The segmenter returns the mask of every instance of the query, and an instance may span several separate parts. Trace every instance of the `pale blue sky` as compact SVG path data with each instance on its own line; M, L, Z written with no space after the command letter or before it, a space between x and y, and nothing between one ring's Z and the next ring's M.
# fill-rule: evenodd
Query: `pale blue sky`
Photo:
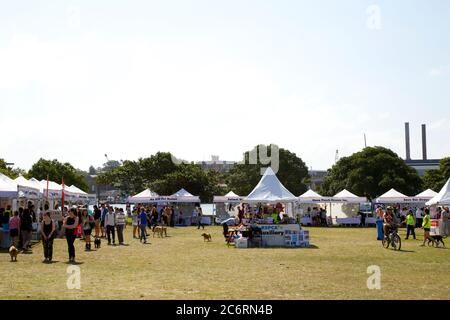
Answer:
M428 124L428 158L450 156L450 1L171 1L160 1L0 1L0 156L27 169L40 157L69 161L82 169L103 164L105 152L112 159L136 159L159 151L172 151L175 155L190 160L206 160L214 153L226 160L240 160L241 153L259 143L276 143L295 152L313 169L325 169L333 165L336 148L343 157L361 149L365 131L369 145L384 145L404 156L404 121L410 121L412 158L421 157L420 124ZM369 28L367 23L373 16L370 5L379 7L379 28Z

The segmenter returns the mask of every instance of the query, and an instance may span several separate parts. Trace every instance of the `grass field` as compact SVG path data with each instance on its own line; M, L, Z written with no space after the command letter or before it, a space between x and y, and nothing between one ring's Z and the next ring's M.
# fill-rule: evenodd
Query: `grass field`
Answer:
M226 246L219 227L207 227L206 231L212 234L213 242L204 243L200 231L193 227L169 229L169 238L150 238L151 244L144 245L131 237L131 227L125 230L128 247L107 247L105 239L98 251L84 252L84 242L76 239L77 258L81 272L81 290L67 290L67 246L64 239L55 239L53 264L44 264L42 245L34 245L33 254L20 254L17 263L10 262L9 254L5 252L0 253L0 267L2 275L0 290L0 299L450 299L450 249L426 247L418 247L422 239L422 230L416 230L420 235L417 240L403 241L402 252L384 249L376 239L375 229L355 228L310 228L312 248L298 249L238 249ZM368 275L367 267L371 265L378 265L381 269L381 290L369 290L366 285ZM402 238L405 230L400 230ZM448 239L445 244L450 247Z

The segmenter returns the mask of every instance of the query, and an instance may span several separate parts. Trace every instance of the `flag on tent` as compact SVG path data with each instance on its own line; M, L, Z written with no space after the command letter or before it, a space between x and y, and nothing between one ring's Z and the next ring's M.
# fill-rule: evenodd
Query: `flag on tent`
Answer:
M64 181L64 177L62 177L62 201L61 208L64 208L65 194L64 190L65 188Z

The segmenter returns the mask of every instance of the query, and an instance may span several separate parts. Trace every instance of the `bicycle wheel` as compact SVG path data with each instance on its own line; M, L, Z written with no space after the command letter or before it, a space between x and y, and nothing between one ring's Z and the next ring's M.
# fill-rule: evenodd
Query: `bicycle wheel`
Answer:
M401 248L401 239L399 235L397 234L396 233L393 237L392 242L392 246L394 249L395 250L400 250Z

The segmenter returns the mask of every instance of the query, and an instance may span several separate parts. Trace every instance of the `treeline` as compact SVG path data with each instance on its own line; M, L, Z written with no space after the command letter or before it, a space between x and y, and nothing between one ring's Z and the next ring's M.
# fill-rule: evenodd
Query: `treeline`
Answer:
M260 145L244 153L244 161L235 165L229 172L221 173L214 170L203 170L199 164L174 161L175 157L170 153L162 152L134 161L128 160L112 165L107 163L97 172L97 183L112 186L120 190L126 195L132 195L149 188L161 195L170 195L183 187L193 194L200 196L202 202L211 202L214 195L222 195L231 190L240 195L248 195L261 178L261 168L271 165L277 168L277 175L281 182L295 195L300 195L308 189L310 178L306 164L294 152L272 145ZM394 152L384 147L368 147L340 160L328 170L328 174L318 192L325 196L331 196L345 188L351 192L373 199L393 187L406 195L414 195L428 188L438 191L450 176L450 156L441 160L439 169L427 171L422 178ZM48 175L50 180L60 183L62 175L67 185L75 184L86 192L88 188L83 178L90 173L75 169L70 163L61 163L56 160L39 159L28 172L23 170L8 168L0 158L0 172L14 178L21 174L28 178L45 179ZM272 150L276 150L276 154L272 154ZM95 170L91 167L89 171Z

